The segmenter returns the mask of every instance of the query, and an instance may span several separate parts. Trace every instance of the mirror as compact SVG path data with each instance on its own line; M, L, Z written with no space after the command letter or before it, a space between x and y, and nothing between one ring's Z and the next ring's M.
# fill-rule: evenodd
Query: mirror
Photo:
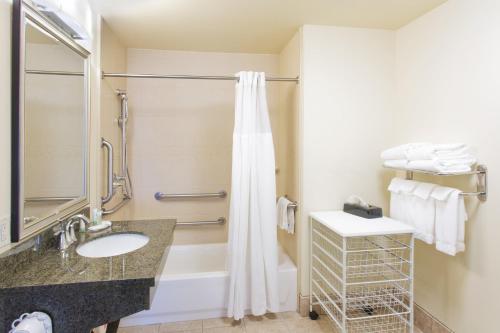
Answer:
M12 241L18 241L49 225L64 215L83 208L88 202L88 59L89 53L50 20L28 4L20 1L18 5L19 15L14 25L14 46L20 54L17 58L13 55L13 84L13 89L17 89L13 95L13 166L13 198Z

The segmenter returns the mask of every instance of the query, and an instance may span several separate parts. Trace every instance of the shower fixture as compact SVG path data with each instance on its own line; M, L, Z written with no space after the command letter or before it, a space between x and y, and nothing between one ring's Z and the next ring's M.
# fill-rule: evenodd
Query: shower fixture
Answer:
M118 120L118 125L121 131L121 138L120 149L121 147L120 166L119 173L115 175L113 167L114 155L114 150L111 143L102 138L102 147L106 149L108 153L107 166L107 195L101 198L102 204L103 205L109 202L114 197L117 188L121 188L122 200L112 208L108 209L102 207L103 211L103 215L112 214L118 210L127 202L133 198L133 188L128 167L127 146L127 133L128 111L128 98L125 90L117 90L116 92L121 102L120 114Z

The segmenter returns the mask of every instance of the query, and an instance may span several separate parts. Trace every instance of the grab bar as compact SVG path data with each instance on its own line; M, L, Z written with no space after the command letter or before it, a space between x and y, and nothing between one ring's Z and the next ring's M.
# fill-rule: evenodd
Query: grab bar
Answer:
M156 200L169 199L183 199L204 198L224 198L228 195L226 191L220 191L216 193L197 193L175 194L167 194L160 192L156 192L154 196Z
M113 147L111 143L107 141L103 138L101 138L101 146L107 150L108 151L107 166L107 192L105 196L101 198L102 202L102 204L109 202L112 198L114 194L113 179L114 178L113 171L113 160L114 156Z
M226 223L226 219L223 217L221 217L214 221L193 221L177 222L177 225L182 226L188 226L207 225L223 225Z
M120 202L113 207L109 209L102 207L102 214L103 216L115 213L117 211L127 203L131 198L126 196L124 196Z
M79 197L28 197L23 200L26 202L37 202L56 201L67 201L76 199Z

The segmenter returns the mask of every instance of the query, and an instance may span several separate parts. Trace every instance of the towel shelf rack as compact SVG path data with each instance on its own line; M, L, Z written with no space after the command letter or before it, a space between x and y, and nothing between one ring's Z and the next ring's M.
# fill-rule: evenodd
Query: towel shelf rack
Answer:
M435 172L423 170L396 168L384 166L386 168L406 172L406 179L413 179L414 173L418 173L431 175L436 176L452 176L477 175L477 192L462 192L461 195L464 196L477 196L480 201L485 202L488 196L488 170L485 165L479 164L475 170L470 171L466 172L454 173L447 173Z
M174 194L167 194L160 192L156 192L154 196L156 200L169 199L184 199L205 198L224 198L228 195L226 191L218 191L220 192L212 193L196 193Z

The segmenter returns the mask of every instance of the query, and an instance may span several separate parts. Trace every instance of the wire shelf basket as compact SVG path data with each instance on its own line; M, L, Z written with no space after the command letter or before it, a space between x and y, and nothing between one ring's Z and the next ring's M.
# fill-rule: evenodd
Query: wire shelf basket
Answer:
M313 219L311 219L311 312L313 305L319 305L332 321L338 331L344 333L396 332L400 333L413 332L413 297L412 293L413 283L413 234L381 235L357 237L343 237Z

